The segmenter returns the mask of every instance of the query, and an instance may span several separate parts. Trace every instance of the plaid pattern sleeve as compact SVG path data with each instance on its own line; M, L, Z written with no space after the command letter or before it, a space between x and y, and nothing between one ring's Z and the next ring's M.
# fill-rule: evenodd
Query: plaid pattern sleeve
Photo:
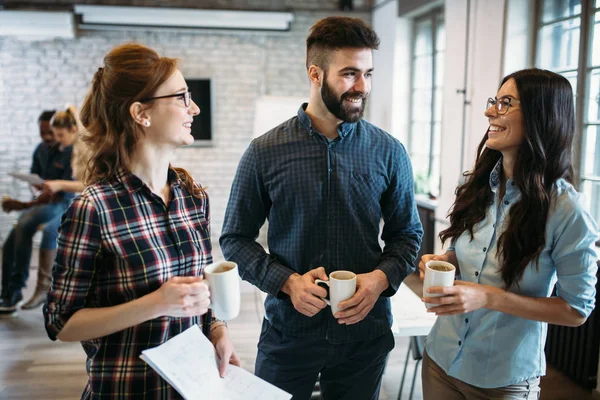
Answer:
M49 337L54 340L72 314L85 306L86 296L90 288L98 259L102 257L100 249L100 232L98 216L88 196L84 195L76 199L63 216L61 227L61 233L58 239L58 252L53 271L52 296L44 311L46 319L46 327Z
M174 170L169 170L171 200L167 205L135 176L121 170L113 181L88 187L79 198L73 201L63 218L59 234L57 255L53 271L53 281L44 309L46 327L49 337L54 340L72 315L82 308L110 307L131 301L155 291L165 282L175 276L197 276L208 263L212 262L209 225L209 207L207 194L202 190L198 197L191 195L182 184ZM142 351L159 345L191 326L200 323L200 316L181 318L163 316L106 336L82 342L87 358L88 383L82 395L84 399L174 399L180 397L170 386L139 358Z

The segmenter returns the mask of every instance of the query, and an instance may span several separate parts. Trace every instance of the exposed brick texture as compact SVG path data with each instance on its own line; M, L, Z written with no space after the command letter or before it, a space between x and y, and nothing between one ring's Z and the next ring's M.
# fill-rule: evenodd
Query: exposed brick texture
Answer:
M29 188L6 174L10 171L27 171L30 165L32 151L39 141L36 119L42 109L61 108L69 102L81 106L94 71L101 65L104 54L117 44L130 41L136 41L156 49L160 54L180 58L182 74L190 78L212 78L214 99L213 128L214 146L209 148L190 147L177 150L173 164L189 169L195 179L208 188L212 206L212 235L215 242L219 236L232 180L239 160L252 138L256 98L261 95L308 96L309 87L305 69L305 40L309 27L318 19L332 13L296 12L291 31L278 33L222 31L208 31L193 33L162 32L100 31L80 32L77 39L26 42L12 38L0 37L0 195L8 195L23 199L30 198ZM17 214L0 212L0 241L4 241L10 227L16 220ZM352 15L370 20L370 13L352 13Z

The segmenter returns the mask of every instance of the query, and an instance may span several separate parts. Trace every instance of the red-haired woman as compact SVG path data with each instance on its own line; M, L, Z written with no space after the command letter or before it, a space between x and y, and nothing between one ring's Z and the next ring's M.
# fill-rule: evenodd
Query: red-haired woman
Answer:
M92 85L82 108L81 117L86 130L82 139L89 157L83 172L86 189L71 205L64 216L58 240L58 252L53 272L53 281L44 310L48 334L53 340L80 341L86 351L89 380L82 397L97 399L132 398L166 399L179 397L175 391L139 358L141 351L161 344L200 321L200 316L208 311L210 290L200 277L204 266L212 261L209 222L209 204L206 192L182 169L172 167L170 161L176 148L193 143L191 123L200 110L194 102L174 59L160 56L150 48L135 44L117 46L104 57L104 65L95 74ZM211 323L209 337L222 361L220 368L222 376L228 363L239 365L226 325L220 320Z

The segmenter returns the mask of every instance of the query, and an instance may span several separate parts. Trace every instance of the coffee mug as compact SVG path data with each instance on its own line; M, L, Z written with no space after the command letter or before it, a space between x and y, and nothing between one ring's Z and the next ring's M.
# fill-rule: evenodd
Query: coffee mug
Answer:
M330 300L322 298L331 308L332 314L334 315L339 311L338 307L339 303L352 297L356 291L356 274L349 271L334 271L329 276L329 281L325 281L317 279L314 283L323 283L329 286L329 294Z
M454 285L455 273L455 268L453 264L445 261L435 260L431 260L425 264L425 272L423 288L423 297L441 297L445 295L426 293L428 288L438 286L444 286L449 287ZM425 303L426 307L429 308L437 307L438 304Z
M210 307L215 318L222 320L229 320L238 316L240 309L240 287L238 271L238 267L236 263L227 261L221 261L206 266L203 271L204 276L208 283L211 301Z

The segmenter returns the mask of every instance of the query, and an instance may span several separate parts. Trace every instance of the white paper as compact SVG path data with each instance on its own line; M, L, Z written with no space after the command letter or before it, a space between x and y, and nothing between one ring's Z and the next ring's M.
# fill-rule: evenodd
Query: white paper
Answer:
M17 173L9 172L8 174L20 180L22 180L32 185L40 185L44 183L44 181L39 175L35 174L21 173Z
M217 361L213 345L202 333L199 326L195 325L157 347L142 351L140 358L150 365L156 372L172 386L186 399L253 400L265 399L280 400L289 400L292 396L284 391L236 366L228 365L227 375L224 379L219 376Z

